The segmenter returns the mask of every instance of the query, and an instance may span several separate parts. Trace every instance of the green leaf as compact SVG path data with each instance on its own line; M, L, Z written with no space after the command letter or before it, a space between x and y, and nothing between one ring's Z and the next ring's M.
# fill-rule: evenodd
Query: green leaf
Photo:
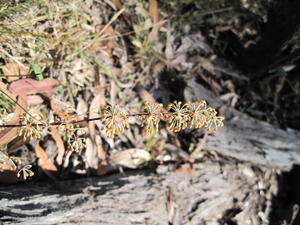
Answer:
M44 76L42 74L42 70L40 66L34 61L33 60L29 60L30 66L31 64L32 69L36 76L36 79L39 80L39 81L44 79Z

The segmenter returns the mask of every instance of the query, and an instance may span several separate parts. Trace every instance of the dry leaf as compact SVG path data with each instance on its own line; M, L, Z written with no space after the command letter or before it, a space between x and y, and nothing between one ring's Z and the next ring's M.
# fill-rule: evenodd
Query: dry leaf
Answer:
M102 143L101 145L97 145L97 155L99 159L105 161L106 159L106 154L103 148Z
M240 97L239 95L238 95L234 92L229 92L231 93L224 94L220 96L220 98L222 101L227 102L227 104L233 108L234 108L237 102Z
M178 169L175 171L175 173L180 174L190 174L196 172L196 169L191 167L182 167Z
M28 75L29 71L29 68L22 65L20 65L16 63L6 63L2 68L3 73L6 77L7 76L8 81L12 81L20 79L19 78L18 76L27 75Z
M101 108L105 106L105 98L104 93L105 95L105 89L103 88L99 88L97 89L97 93L96 95L91 102L89 110L89 118L95 118L100 116L100 114ZM94 139L95 133L95 121L90 121L89 124L89 130L90 134Z
M135 86L135 91L139 94L140 98L145 102L147 102L151 104L155 104L157 103L156 101L150 93L145 89L141 86L137 86L136 88ZM163 108L163 112L166 113L167 113L167 110Z
M17 125L20 123L19 120L20 115L24 114L25 113L24 109L27 110L26 97L26 96L27 95L23 94L19 96L16 107L14 111L13 117L11 119L7 124L8 125ZM8 143L16 137L18 132L18 128L16 127L12 127L10 128L6 128L1 132L0 133L0 147Z
M76 110L77 115L78 115L82 116L87 114L88 108L87 102L85 101L84 100L82 97L78 97L78 100Z
M95 142L97 149L97 155L100 160L101 160L101 163L105 163L107 162L106 157L106 153L103 147L101 138L98 134L95 138Z
M121 0L112 0L112 1L115 6L117 10L121 10L123 7L121 2L119 1ZM123 15L126 22L129 26L132 26L132 22L130 18L126 12L124 12Z
M2 92L6 93L4 94L10 97L8 98L14 99L12 100L16 101L16 95L8 91L5 84L4 83L0 81L0 88L1 92Z
M28 106L30 106L39 105L43 103L43 99L38 95L30 95L26 97L26 101Z
M18 95L21 94L31 94L42 93L46 93L50 95L53 95L56 87L60 84L59 83L57 80L51 78L47 78L41 81L34 80L29 78L24 78L26 79L21 79L12 83L9 87L9 91L13 93Z
M86 138L86 149L85 153L87 168L91 168L96 169L98 168L98 164L97 151L96 146L95 146L90 138Z
M68 118L68 114L67 114L57 106L56 101L54 98L51 98L50 104L51 106L51 108L55 114L59 116L61 118Z
M57 161L58 165L62 165L63 159L65 152L65 148L64 143L58 131L58 127L56 126L52 126L51 129L51 133L52 137L55 141L58 148L58 154L56 158L56 163Z
M109 170L108 171L108 166L107 162L100 162L102 163L98 166L97 173L99 175L103 175L107 174Z
M227 31L233 29L229 26L218 26L215 28L217 32L222 32Z
M161 72L165 69L166 65L165 63L161 62L158 63L154 65L154 70L156 74L160 73Z
M119 10L123 7L120 1L121 0L112 0L112 2L115 6L117 10Z
M198 158L200 152L202 151L205 146L206 140L207 142L208 134L209 133L206 129L204 136L199 143L197 147L191 155L190 157L190 161L193 162Z
M46 153L43 148L38 145L35 148L35 150L36 154L39 159L38 161L38 165L41 167L44 172L51 171L53 172L58 170L57 169L56 166L53 164ZM48 172L47 175L49 175Z
M150 93L142 87L140 86L139 86L135 88L137 92L142 100L151 104L157 103L156 102L156 101Z
M111 82L110 97L110 103L111 105L115 105L116 103L117 92L117 90L118 92L117 87L115 82Z
M101 40L93 43L89 49L89 52L94 55L98 53L102 50L103 50L107 53L109 57L112 57L112 51L114 47L114 38L111 37L117 36L116 35L112 26L110 26L106 27L104 31L102 31L104 28L104 26L97 26L95 30L96 34L97 33L103 32L103 35L105 40Z
M157 0L149 0L149 13L151 17L154 24L157 24L158 23L160 19L159 16L160 18L160 14L159 12Z
M143 149L139 149L134 148L130 149L118 152L111 155L110 159L112 163L113 164L130 168L136 168L145 162L150 160L151 158L151 156L149 152Z
M50 102L51 108L55 114L59 116L62 119L70 119L70 116L67 114L57 106L56 101L54 98L51 98ZM78 123L75 123L80 126L87 126L87 122L86 121L82 121ZM73 119L77 121L82 120L82 118L80 116L76 115L74 115Z

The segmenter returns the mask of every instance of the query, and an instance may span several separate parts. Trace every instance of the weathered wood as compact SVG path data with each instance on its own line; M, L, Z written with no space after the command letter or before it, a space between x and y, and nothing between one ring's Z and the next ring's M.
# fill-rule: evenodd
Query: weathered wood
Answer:
M300 164L300 132L293 130L283 130L275 127L265 122L260 121L238 111L230 108L226 116L225 126L219 130L219 132L213 135L209 136L205 148L210 150L214 150L222 154L237 158L237 159L242 160L249 161L256 164L261 164L279 168L283 170L290 170L294 164ZM198 96L197 98L205 99L214 107L219 107L223 104L209 92L205 88L193 81L189 81L188 86L189 96Z
M261 215L268 217L269 209L263 207L266 200L270 199L277 185L274 174L270 169L252 170L250 166L229 161L223 162L222 168L218 162L206 162L199 164L194 164L198 171L188 174L167 173L162 175L153 175L149 176L147 171L131 172L125 176L119 174L98 178L87 178L61 182L55 185L32 183L34 184L5 187L0 187L0 203L1 207L0 214L0 221L4 224L37 224L41 225L48 224L121 224L125 225L130 224L168 224L167 197L166 193L169 186L172 191L174 214L171 218L174 225L185 224L197 224L216 225L220 221L235 221L239 224L268 224L260 220ZM257 183L263 184L263 191L258 191L262 186Z

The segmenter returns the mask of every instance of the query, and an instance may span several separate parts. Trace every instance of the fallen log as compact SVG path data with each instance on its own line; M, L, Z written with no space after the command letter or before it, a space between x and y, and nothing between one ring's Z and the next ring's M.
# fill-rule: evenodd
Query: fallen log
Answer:
M158 175L154 174L149 175L149 171L142 170L130 172L126 175L118 174L102 177L86 178L60 182L56 184L42 183L35 182L31 184L6 187L0 187L1 204L0 217L1 224L37 224L41 225L52 224L106 224L153 224L164 225L169 223L174 225L185 224L201 224L214 225L226 223L231 224L268 224L261 221L262 217L267 218L270 212L270 207L265 207L267 201L271 202L271 196L276 192L277 182L274 170L267 169L253 170L250 165L229 161L225 161L221 167L219 162L206 161L200 164L195 164L193 172L180 174L173 172ZM265 186L261 192L261 185Z
M208 136L205 149L216 151L224 155L230 156L241 160L273 167L286 171L291 169L295 165L300 165L300 132L292 129L285 130L277 128L265 122L253 118L234 109L228 109L226 117L225 126L219 130L216 134ZM207 100L212 107L220 107L222 103L201 85L192 80L188 82L189 96L194 96L194 98Z

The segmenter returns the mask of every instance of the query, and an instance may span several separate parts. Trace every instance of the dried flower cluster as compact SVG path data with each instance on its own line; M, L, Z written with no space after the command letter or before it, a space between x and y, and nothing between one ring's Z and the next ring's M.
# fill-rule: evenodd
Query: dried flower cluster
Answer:
M219 127L225 126L223 122L224 118L225 117L217 116L217 111L211 107L207 107L207 103L203 100L198 102L189 102L184 104L176 101L168 105L167 108L168 112L164 112L162 104L154 104L144 103L141 108L141 113L137 114L130 114L126 115L125 112L120 109L119 105L113 106L107 106L104 110L102 119L103 124L103 128L106 132L109 138L113 138L117 134L123 133L126 130L124 129L129 127L128 118L130 116L140 116L142 120L140 125L145 128L147 134L151 135L158 131L158 128L160 120L167 120L168 124L168 129L174 132L178 132L188 127L191 128L200 128L204 127L209 131L217 132Z
M174 132L178 132L186 128L205 128L209 131L218 131L218 128L223 126L224 117L218 116L216 110L211 107L207 107L207 103L203 100L198 102L190 102L184 103L175 101L167 106L167 111L163 109L162 104L156 104L144 103L141 108L141 112L136 114L126 114L124 110L121 109L119 105L107 106L102 110L102 117L98 118L102 124L102 128L100 128L106 132L108 138L114 138L115 135L123 133L129 126L128 118L131 116L141 117L141 125L146 130L147 134L151 135L157 132L160 120L166 120L168 124L168 129ZM48 124L44 123L36 123L36 121L41 121L38 115L23 114L25 115L20 116L20 123L18 133L19 136L23 136L25 140L38 139L42 137L41 132L43 127L51 126L52 124L56 126L59 125L59 129L69 147L74 151L81 151L85 146L83 138L79 138L81 129L78 127L78 123L76 115L71 115L68 117L57 123Z
M125 130L125 128L129 128L129 125L128 118L125 112L121 110L119 105L114 105L116 106L106 106L103 111L102 113L103 117L102 115L103 131L104 129L106 133L108 138L112 138L116 135L114 134L120 134L124 132Z
M176 132L178 132L181 130L186 128L190 119L189 110L188 111L188 106L187 104L183 104L182 106L182 102L179 102L175 101L174 103L170 103L167 107L167 110L173 113L167 115L167 118L169 126L168 125L169 130Z
M83 121L100 120L102 127L101 129L105 131L108 138L113 138L118 134L124 133L125 129L129 128L129 117L137 117L141 118L141 125L146 131L147 135L152 135L158 132L160 120L164 120L167 122L169 131L178 132L186 128L205 128L209 131L218 131L218 128L224 126L223 122L224 117L218 116L216 110L211 107L207 107L207 103L203 100L198 102L190 102L184 103L175 101L169 104L165 110L161 104L156 104L144 103L141 108L141 112L134 114L128 114L117 105L112 106L108 105L102 111L102 117L98 118L87 119ZM20 125L15 125L19 127L18 135L23 137L25 141L33 139L33 138L38 139L42 137L41 131L42 131L44 127L55 126L59 126L59 130L64 139L71 150L79 152L85 147L84 138L79 138L82 134L82 128L79 127L79 122L76 115L71 115L64 118L59 122L45 124L38 115L25 114L20 117ZM20 159L12 156L8 156L4 151L0 151L0 172L5 164L7 166L15 170L20 163ZM28 177L33 176L33 172L30 169L32 165L27 165L20 169L17 175L21 176L25 179Z
M78 124L75 124L76 120L76 115L71 115L67 117L63 119L63 121L59 126L59 130L62 135L64 140L66 141L69 148L73 151L79 152L84 149L85 145L85 143L84 138L81 138L79 137L82 132L83 134L83 132L82 128L78 127Z
M22 125L18 131L18 135L21 136L23 135L23 138L25 142L28 138L30 140L34 138L36 139L40 139L42 135L41 134L42 127L38 124L36 124L36 121L40 121L40 119L39 115L33 115L25 114L20 116L20 121L21 125Z
M21 159L17 157L11 156L10 156L3 151L0 151L0 171L2 171L6 168L13 169L11 170L16 170L21 163ZM22 174L23 179L26 180L28 176L29 177L33 176L35 174L29 169L33 166L29 165L26 165L20 169L19 170L17 174L17 175L19 178Z
M28 176L29 177L30 177L34 175L34 174L35 173L30 170L32 166L31 165L27 165L25 166L19 170L18 174L17 172L17 177L23 176L23 179L26 180Z
M148 135L151 135L157 132L158 132L158 125L160 121L160 120L163 116L163 105L161 104L154 104L144 103L141 108L142 114L143 112L142 118L142 122L141 126L144 127Z
M205 128L209 131L218 131L218 128L223 126L224 117L217 116L217 111L211 107L207 107L207 103L203 100L198 102L190 102L184 103L175 101L167 106L166 110L164 110L162 104L156 104L144 103L141 108L141 112L136 114L128 114L117 105L112 106L108 105L102 111L102 117L98 119L102 122L102 128L100 128L106 132L108 138L113 138L118 134L124 133L125 129L129 128L129 123L128 118L131 116L136 116L141 118L141 125L146 131L147 135L152 135L158 131L160 120L166 120L168 124L168 129L174 132L178 132L186 128ZM64 119L60 122L59 129L71 150L76 151L81 151L85 146L84 139L78 137L80 129L78 126L76 119L76 115L72 115L69 117ZM24 136L24 140L35 138L37 139L41 138L41 124L33 123L38 119L34 119L31 115L26 114L20 117L21 125L18 134Z
M188 110L189 118L189 122L188 126L191 128L199 128L203 127L207 128L208 131L212 131L217 132L219 127L225 126L223 122L224 118L225 117L217 116L217 111L213 108L211 107L207 108L207 104L204 100L200 100L202 101L190 103L192 102L185 103Z

